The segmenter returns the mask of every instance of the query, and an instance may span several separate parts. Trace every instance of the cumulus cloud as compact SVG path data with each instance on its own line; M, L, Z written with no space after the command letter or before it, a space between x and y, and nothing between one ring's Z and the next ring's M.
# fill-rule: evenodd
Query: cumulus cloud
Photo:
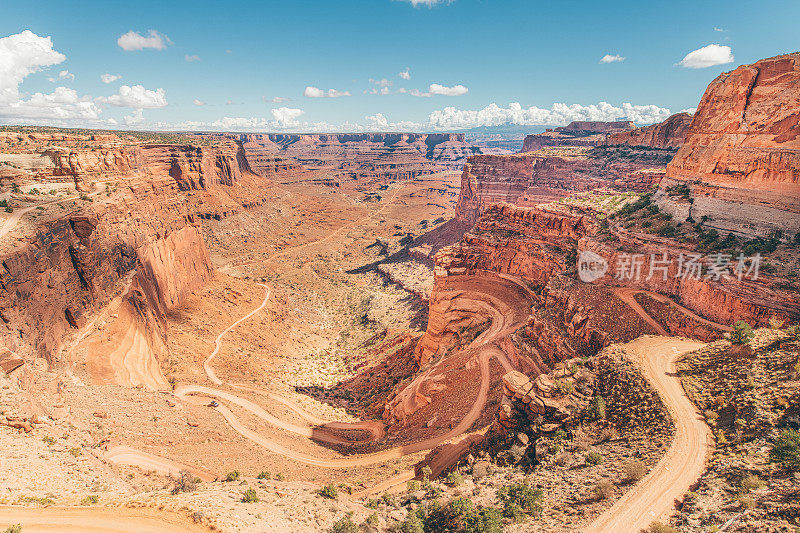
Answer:
M101 97L96 100L100 103L121 107L127 107L136 109L155 108L165 107L167 104L164 88L160 88L153 90L146 89L141 85L130 86L122 85L119 89L117 94L112 95L108 97Z
M402 87L398 92L409 94L416 97L430 97L435 95L452 96L460 96L468 93L468 88L460 84L450 87L445 86L434 83L429 86L428 92L422 92L416 88L408 91Z
M130 51L138 51L146 49L164 50L169 45L173 42L166 36L155 30L150 29L146 36L131 30L118 38L117 43L123 50Z
M391 87L393 84L393 82L385 78L380 79L376 79L370 78L368 83L375 85L379 87Z
M511 103L506 109L493 103L481 110L461 110L451 107L433 111L429 116L428 123L432 129L443 130L466 129L483 126L495 126L506 124L561 126L577 120L600 121L613 121L623 119L642 124L660 122L670 116L670 110L654 105L636 105L625 103L618 107L605 102L586 106L575 104L569 105L556 102L549 110L536 107L523 108L519 103Z
M616 62L621 62L625 60L625 57L619 56L621 55L616 55L606 54L601 58L599 62L603 64L611 63Z
M304 114L304 110L293 108L279 107L270 110L277 124L282 128L290 127L298 124L297 118Z
M265 102L268 101L274 103L281 103L286 102L291 100L291 99L287 97L276 96L271 98L263 97L262 98Z
M339 91L335 89L330 89L326 91L312 86L307 86L304 91L304 96L311 98L334 98L347 96L351 96L350 92L346 91Z
M192 103L196 106L202 106L206 105L206 102L203 101L195 98Z
M143 109L135 109L132 114L124 117L123 118L124 123L128 126L136 126L141 124L144 122Z
M41 37L28 30L9 36L0 39L0 104L17 102L19 98L19 86L25 77L42 69L66 61L66 56L54 50L50 37Z
M730 47L716 44L711 44L688 53L679 64L684 67L696 69L731 63L735 60Z
M109 84L122 78L122 76L120 75L115 75L107 73L105 73L100 76L101 81L106 84Z
M400 78L401 78L405 80L410 80L411 78L409 68L407 68L403 71L402 71L398 74Z
M184 58L186 62L197 62L201 60L199 56L197 55L190 55L186 54Z
M52 83L63 80L74 80L75 78L74 74L73 74L67 70L63 70L58 73L58 75L54 77L49 77L48 80Z

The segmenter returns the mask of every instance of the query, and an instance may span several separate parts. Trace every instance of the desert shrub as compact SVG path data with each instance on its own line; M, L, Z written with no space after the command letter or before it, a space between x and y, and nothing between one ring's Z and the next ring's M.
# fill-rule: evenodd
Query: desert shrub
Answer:
M260 502L256 492L253 488L248 488L243 494L241 500L244 503L253 503Z
M269 472L265 471L261 471L257 476L257 479L270 479L271 476Z
M225 481L227 482L231 482L238 481L240 478L240 472L236 470L235 470L226 474Z
M647 474L648 470L646 466L642 461L638 460L630 460L625 463L623 468L625 473L626 479L632 482L636 482L640 480Z
M5 529L4 533L20 533L22 532L22 528L21 524L14 524L16 525L12 525Z
M714 422L719 419L719 414L712 410L708 409L703 412L704 416L708 422Z
M758 476L754 474L751 474L744 477L741 481L740 485L743 490L748 492L752 490L763 488L765 485L763 480Z
M412 479L407 482L407 491L410 492L415 492L419 490L420 490L420 482Z
M502 533L502 515L497 509L489 507L478 509L469 498L460 497L452 500L444 507L435 501L428 504L426 508L421 508L417 510L418 515L422 520L425 533L445 533L454 532L477 533Z
M541 490L532 488L524 483L515 483L517 484L506 485L500 488L497 495L504 505L503 511L503 515L516 521L524 520L531 516L539 516L542 512L542 504L543 494Z
M337 499L338 495L338 490L336 486L332 484L327 484L320 490L319 494L324 497L332 499Z
M789 470L796 471L800 471L800 432L792 429L787 429L782 431L781 435L776 440L774 446L770 452L770 461L779 464Z
M446 483L451 486L455 487L460 486L463 482L463 477L460 473L456 471L452 471L447 475L446 479Z
M785 321L780 319L776 317L771 317L769 320L769 325L770 329L779 330L784 326Z
M369 515L365 521L365 524L371 527L377 527L379 523L380 520L378 514L375 512L370 515Z
M648 528L649 533L680 533L679 530L669 525L657 521L650 524L649 529Z
M404 522L400 526L400 531L403 533L425 533L424 523L421 514L422 509L418 508L417 510L409 512Z
M99 496L95 495L91 495L84 497L81 501L81 505L86 506L93 505L99 503Z
M189 472L185 470L181 470L178 479L176 480L172 490L172 494L177 494L181 492L191 492L197 489L197 481L194 475Z
M359 528L352 520L351 516L349 515L340 519L331 527L330 532L333 533L359 533Z
M737 320L733 327L733 331L728 334L728 338L733 345L743 345L748 343L753 336L753 332L751 326L746 322L742 320Z
M589 409L589 414L590 418L598 420L606 418L606 403L603 397L598 395L593 398L592 403Z
M614 488L612 483L608 481L604 480L596 483L593 487L593 492L597 500L607 499L613 496Z
M468 517L465 521L464 533L502 533L503 529L502 520L502 515L498 509L491 507L487 507L479 510L474 514Z
M55 444L56 440L51 436L44 436L42 439L43 442L48 445L52 445Z
M69 449L69 453L74 457L77 457L81 455L81 449L78 447L74 447Z
M275 480L279 481L283 481L285 478L285 476L281 473L276 473L274 477Z
M604 457L598 452L588 452L585 457L585 462L590 465L598 465L604 461Z
M747 495L743 495L738 498L738 502L740 506L743 510L750 510L756 508L756 503L755 499L751 496Z
M381 499L385 505L396 508L400 506L397 499L393 494L386 493L381 496Z

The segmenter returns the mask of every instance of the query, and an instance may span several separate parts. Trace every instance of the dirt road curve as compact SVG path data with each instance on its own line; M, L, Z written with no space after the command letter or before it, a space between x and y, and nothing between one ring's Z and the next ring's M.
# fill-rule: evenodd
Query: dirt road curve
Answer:
M0 506L0 529L16 524L21 524L23 533L50 533L56 531L60 533L163 533L204 532L210 531L193 523L187 518L169 512L144 509L85 507L70 507L24 508L20 507Z
M658 392L673 418L676 428L675 437L668 451L650 472L592 524L585 533L610 533L637 532L648 527L651 522L666 518L674 507L674 500L681 497L705 470L706 460L711 444L710 430L686 396L678 378L674 376L676 360L685 353L697 349L704 344L684 339L667 337L643 336L623 346L629 358L638 365L645 376Z

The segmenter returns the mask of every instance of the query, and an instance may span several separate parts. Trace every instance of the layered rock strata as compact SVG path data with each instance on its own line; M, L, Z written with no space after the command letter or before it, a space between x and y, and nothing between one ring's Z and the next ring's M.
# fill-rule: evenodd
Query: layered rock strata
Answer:
M750 236L765 235L778 230L791 237L800 231L800 52L767 59L721 74L708 87L698 107L685 142L668 166L657 200L662 208L682 220L690 217L696 220L705 219L707 225L721 231ZM687 190L685 195L669 195L678 187Z
M628 131L608 134L605 140L605 144L613 145L622 144L663 149L678 149L683 145L692 121L692 115L682 112L673 115L660 123L634 129Z

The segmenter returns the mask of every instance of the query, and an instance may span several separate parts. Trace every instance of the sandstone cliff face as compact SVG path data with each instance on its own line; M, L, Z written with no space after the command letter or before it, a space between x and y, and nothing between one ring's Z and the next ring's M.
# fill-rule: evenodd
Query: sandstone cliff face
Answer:
M45 217L41 222L31 219L4 238L0 252L0 343L26 359L42 357L52 365L83 365L96 382L159 388L167 386L159 365L167 357L165 315L211 278L212 269L199 220L206 210L233 205L240 210L247 202L238 200L237 190L258 186L240 144L229 142L201 146L124 143L114 136L100 140L67 136L57 139L7 135L0 140L2 157L15 161L13 180L38 184L70 180L80 190L90 194L81 200L65 201L66 212ZM103 335L92 334L95 324L102 326Z
M592 121L575 121L566 126L548 130L542 133L526 136L520 153L529 152L552 146L596 146L604 143L606 135L619 132L623 132L634 129L635 125L631 122L627 121L604 122Z
M552 201L570 194L606 187L622 190L646 191L662 179L664 166L671 156L660 151L634 148L599 147L594 149L570 148L510 155L479 155L468 158L462 174L462 185L456 209L456 218L472 225L490 205L503 202L521 206L532 206Z
M708 87L699 105L685 142L667 168L667 178L657 199L662 208L678 216L695 218L708 217L708 225L724 231L748 235L761 235L777 230L792 234L800 232L800 52L762 60L719 75ZM682 184L691 188L689 199L682 201L669 197L666 188Z
M372 172L376 176L382 175L387 179L403 179L440 170L460 170L466 157L475 153L477 149L465 141L463 134L366 133L362 134L246 134L238 135L228 134L213 136L237 140L242 143L248 158L257 170L259 158L264 158L269 154L289 158L309 167L332 167L341 169L345 175L354 171Z
M669 117L664 122L623 132L611 133L606 138L605 143L610 145L623 144L634 146L644 146L662 149L676 149L683 145L685 139L692 121L692 115L682 112Z

